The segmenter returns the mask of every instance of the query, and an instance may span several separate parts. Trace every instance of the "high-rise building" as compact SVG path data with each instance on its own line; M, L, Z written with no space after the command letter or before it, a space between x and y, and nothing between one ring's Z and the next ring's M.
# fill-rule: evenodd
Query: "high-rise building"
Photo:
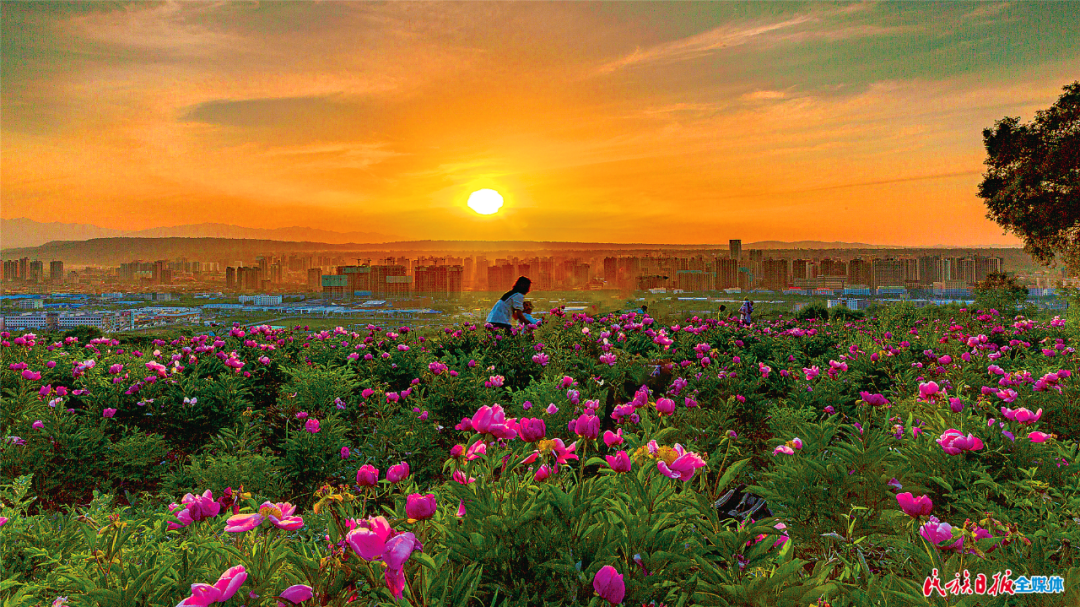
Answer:
M2 277L4 281L14 281L18 279L18 260L3 260L3 273Z
M44 265L42 261L38 260L34 260L29 263L27 281L34 284L38 284L44 281Z
M810 275L809 269L811 265L811 261L804 259L793 259L791 266L791 276L792 280L802 280L815 277Z
M226 285L226 289L235 289L237 285L236 276L236 268L230 266L226 267L225 276Z
M50 281L53 284L59 285L64 284L64 265L63 261L57 261L55 260L50 262L50 271L49 275Z
M918 273L920 285L929 286L936 282L946 281L949 275L948 268L948 261L938 256L922 256L918 258Z
M848 281L849 285L871 286L873 279L872 267L870 261L859 258L851 260L848 264Z
M718 258L716 261L716 285L717 289L739 288L739 269L738 260L729 258L728 259Z
M883 259L874 259L872 263L872 280L871 287L875 289L882 287L896 287L904 285L903 266L900 259L890 258Z
M841 260L835 260L828 258L826 258L821 261L819 268L819 272L821 276L836 277L834 276L846 277L847 273L847 264Z
M730 258L737 261L741 258L742 246L741 239L730 239L729 242L729 252Z
M766 289L778 291L785 289L789 285L788 274L788 264L786 260L780 259L768 259L762 261L762 281L763 285Z

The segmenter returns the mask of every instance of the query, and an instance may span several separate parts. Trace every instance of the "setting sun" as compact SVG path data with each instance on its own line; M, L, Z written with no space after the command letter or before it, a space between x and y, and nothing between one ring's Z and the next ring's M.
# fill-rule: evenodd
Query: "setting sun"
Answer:
M482 189L471 193L467 205L480 215L491 215L497 213L503 205L503 198L497 191L490 189Z

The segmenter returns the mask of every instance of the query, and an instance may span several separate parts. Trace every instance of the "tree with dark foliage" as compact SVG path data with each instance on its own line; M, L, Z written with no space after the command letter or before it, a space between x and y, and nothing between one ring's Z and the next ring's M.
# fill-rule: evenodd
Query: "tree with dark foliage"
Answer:
M993 128L982 131L988 157L985 162L987 170L977 192L987 205L989 218L1023 239L1027 252L1040 262L1050 265L1062 260L1071 270L1080 270L1080 80L1064 87L1064 93L1048 110L1038 111L1032 123L1022 124L1017 117L1007 117L997 122Z
M992 272L987 274L986 278L974 286L975 304L976 308L985 311L992 309L996 309L1001 312L1015 312L1026 300L1029 292L1027 288L1017 282L1015 278L1004 273L996 273Z

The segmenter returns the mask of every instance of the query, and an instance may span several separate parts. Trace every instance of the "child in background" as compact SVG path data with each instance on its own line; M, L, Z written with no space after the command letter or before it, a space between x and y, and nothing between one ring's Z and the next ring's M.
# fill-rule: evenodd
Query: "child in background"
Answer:
M530 314L533 310L533 306L531 301L524 301L522 314L525 320L528 324L532 324L536 325L540 324L541 320L535 318Z

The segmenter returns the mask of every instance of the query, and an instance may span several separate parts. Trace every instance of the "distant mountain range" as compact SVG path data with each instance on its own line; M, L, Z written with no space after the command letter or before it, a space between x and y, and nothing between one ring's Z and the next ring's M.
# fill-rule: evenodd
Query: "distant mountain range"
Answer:
M271 229L251 228L226 224L210 223L154 228L135 231L127 231L105 228L86 224L44 223L25 218L0 219L0 249L10 249L34 247L57 241L83 241L100 238L130 237L137 238L215 238L319 242L331 244L358 243L379 243L395 239L384 234L372 232L338 232L311 228L293 227Z

